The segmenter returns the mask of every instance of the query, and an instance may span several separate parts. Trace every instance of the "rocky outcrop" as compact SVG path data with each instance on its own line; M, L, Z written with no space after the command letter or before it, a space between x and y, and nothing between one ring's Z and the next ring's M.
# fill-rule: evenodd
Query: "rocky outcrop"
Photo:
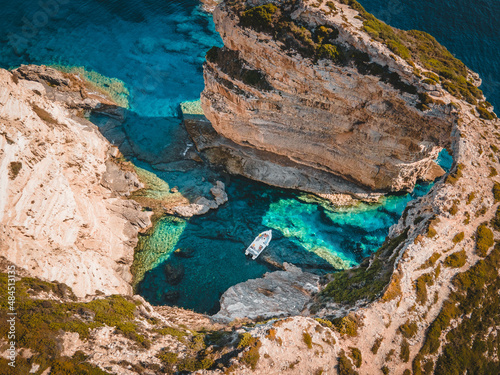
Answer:
M85 82L74 76L47 67L23 66L12 72L0 69L0 254L15 264L28 270L32 276L64 283L72 287L76 295L80 297L98 292L109 294L130 294L132 277L129 268L132 263L138 233L149 227L151 213L143 212L139 203L123 198L142 186L133 170L123 171L115 162L119 153L100 133L97 127L83 117L81 111L94 109L103 103L112 104L110 100L86 89Z
M221 297L221 310L212 318L217 321L229 322L235 319L247 318L252 319L261 318L280 317L300 314L313 294L318 292L318 286L319 276L301 271L301 269L290 264L284 263L285 270L265 274L263 278L249 280L229 288Z
M190 132L198 146L213 163L224 164L228 170L272 185L324 194L339 192L363 196L372 191L386 192L412 189L417 179L427 180L444 173L433 161L441 148L449 146L455 111L441 88L424 83L413 73L414 68L364 31L355 11L345 5L334 2L339 11L333 13L325 4L318 6L313 1L303 0L280 6L288 19L303 28L304 37L315 38L316 30L321 26L339 31L334 43L345 50L343 62L333 62L329 59L308 56L274 36L275 30L262 30L257 27L242 25L240 8L269 2L232 1L221 4L214 12L215 24L224 41L224 48L210 50L204 70L205 89L201 97L202 108L217 135L212 135L206 124ZM434 104L419 106L421 96L430 95ZM301 37L290 33L289 39Z
M216 181L216 183L210 190L210 191L214 198L213 200L208 199L202 196L195 199L193 203L182 205L175 206L171 209L167 210L181 216L186 217L191 217L197 215L202 215L206 213L211 209L217 209L221 205L227 202L228 198L227 194L225 191L225 187L224 183L220 181Z

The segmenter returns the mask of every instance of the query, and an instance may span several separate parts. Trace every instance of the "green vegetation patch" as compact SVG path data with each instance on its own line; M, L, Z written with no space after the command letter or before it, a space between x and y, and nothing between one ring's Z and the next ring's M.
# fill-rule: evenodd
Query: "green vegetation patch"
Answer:
M417 333L418 327L416 322L407 320L405 324L404 324L399 327L399 331L403 336L404 338L409 339L413 338L416 333Z
M496 182L495 182L492 190L494 197L495 203L500 202L500 183Z
M434 276L433 272L429 272L420 276L416 281L415 287L416 289L416 298L417 302L421 304L425 304L426 303L428 299L427 287L429 284L429 286L433 285L434 281Z
M413 67L415 62L432 72L423 72L430 79L436 82L441 81L444 88L453 95L466 100L470 103L476 104L478 99L483 99L482 91L475 86L472 82L468 81L468 71L464 63L457 59L443 46L432 36L422 31L414 30L400 30L392 27L377 19L369 13L355 0L340 0L341 3L348 5L359 12L362 19L364 29L372 38L385 44L391 51L405 60Z
M493 120L497 117L496 116L493 112L491 112L484 108L480 106L477 106L476 109L478 112L480 116L480 118L487 120Z
M460 242L464 239L464 232L459 232L461 233L457 233L452 240L453 243L456 244Z
M360 323L357 318L350 315L347 316L333 319L331 321L336 331L343 335L351 336L352 337L357 336L358 332L358 327Z
M425 269L431 267L433 267L442 254L435 252L434 252L429 259L428 258L420 268L421 269Z
M303 340L306 345L308 349L312 349L313 345L312 344L312 339L311 335L307 332L303 332L302 336Z
M404 338L401 344L400 355L400 359L405 363L409 362L410 354L410 346L407 340L405 339Z
M352 360L355 367L360 368L362 363L362 354L360 350L358 348L354 347L349 347L350 353L349 351L349 356Z
M15 161L17 162L11 162L9 165L9 178L12 180L14 180L18 175L22 168L22 164L23 163Z
M18 348L28 348L36 354L29 361L40 364L40 371L53 366L52 373L63 374L69 373L88 374L102 374L103 372L85 363L78 356L71 358L61 356L61 331L77 332L82 340L89 338L90 330L105 325L116 327L116 331L134 340L139 344L144 343L144 338L139 333L136 326L133 322L136 308L135 303L122 296L111 296L86 303L66 302L59 302L52 300L33 299L30 295L42 292L53 293L63 298L74 298L73 294L69 288L63 284L49 283L32 278L23 278L16 282L16 332ZM0 305L0 336L6 337L9 327L7 323L7 275L2 273L0 277L1 298ZM28 366L28 360L19 356L17 360L19 366L16 370ZM9 369L7 365L1 368Z
M470 374L495 374L500 373L500 365L497 358L500 348L500 338L491 327L498 327L500 323L500 278L497 271L500 267L500 245L497 244L488 256L478 262L467 271L456 275L453 281L455 289L449 296L438 316L430 326L422 348L413 363L414 373L421 373L421 364L429 354L435 354L443 342L444 347L436 362L435 374L449 375L469 373ZM441 336L442 332L449 327L452 320L467 316L460 320L456 326L449 331L442 340Z
M346 355L344 351L345 350L341 350L339 354L338 363L338 374L341 375L357 375L359 374L355 369L354 371L353 365L351 361Z
M375 355L377 354L383 340L383 339L384 338L380 337L376 339L371 349L372 353Z
M395 258L392 256L399 245L403 243L407 239L408 229L396 237L391 239L387 239L374 255L364 260L359 267L343 271L330 275L331 280L325 288L320 292L319 301L330 300L339 303L351 304L362 299L373 300L382 293L385 287L389 284L392 275Z
M464 266L467 260L467 256L465 250L463 250L454 253L450 255L444 260L444 264L446 267L455 268L459 268Z
M489 249L494 243L494 239L493 232L485 224L481 224L477 229L476 238L476 251L479 256L484 257L486 256Z
M455 184L458 180L460 178L463 176L463 171L464 167L463 164L458 163L457 165L454 173L450 173L447 177L445 181L447 183L451 184Z

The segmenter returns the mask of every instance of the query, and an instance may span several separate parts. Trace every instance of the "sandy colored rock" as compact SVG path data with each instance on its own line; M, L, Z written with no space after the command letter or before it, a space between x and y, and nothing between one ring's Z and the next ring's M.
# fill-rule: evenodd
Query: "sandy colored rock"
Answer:
M213 14L216 27L224 40L224 48L204 65L205 89L201 96L202 107L216 132L231 142L221 145L220 141L201 147L207 148L210 160L223 165L232 173L239 174L276 186L299 189L322 194L343 193L363 195L370 191L386 192L412 189L418 178L426 178L441 147L449 145L453 119L446 101L424 112L416 108L419 93L428 92L420 81L412 72L413 68L400 58L391 58L392 52L360 29L361 21L354 17L358 14L345 6L338 4L345 11L331 14L325 4L318 7L312 0L298 1L291 16L293 20L313 28L319 25L332 25L340 31L336 42L367 54L372 61L386 67L404 83L415 88L415 94L401 91L391 84L384 82L376 75L364 74L353 64L342 66L320 60L316 63L292 50L288 50L270 35L240 26L238 17L226 2L218 6ZM242 69L259 73L264 81L260 87L247 82L237 74ZM252 6L262 3L249 2Z
M122 197L141 186L134 173L122 170L112 162L110 144L99 132L96 126L75 114L82 109L100 105L96 98L89 100L67 75L50 68L25 66L13 73L0 69L0 168L0 254L17 265L26 269L33 276L48 280L56 280L70 286L79 298L99 291L108 294L129 294L133 291L130 285L132 277L129 268L132 262L138 233L151 225L148 212L142 212L140 205Z

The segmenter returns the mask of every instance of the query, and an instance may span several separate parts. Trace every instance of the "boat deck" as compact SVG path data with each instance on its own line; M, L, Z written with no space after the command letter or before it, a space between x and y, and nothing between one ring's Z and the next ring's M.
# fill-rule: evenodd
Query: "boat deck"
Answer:
M272 238L272 232L273 231L270 230L263 232L257 236L250 246L246 249L245 254L246 255L251 255L253 260L255 260L263 251L269 244Z

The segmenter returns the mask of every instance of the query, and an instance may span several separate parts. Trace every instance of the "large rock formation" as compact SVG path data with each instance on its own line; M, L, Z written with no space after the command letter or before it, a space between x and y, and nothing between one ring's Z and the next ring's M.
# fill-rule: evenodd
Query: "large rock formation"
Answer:
M428 70L394 54L387 46L376 40L363 29L363 22L357 12L345 5L333 2L335 9L307 0L290 2L272 1L280 7L270 11L270 22L242 10L270 1L239 1L224 2L214 10L214 22L224 42L224 48L209 51L204 69L206 87L201 97L202 107L215 132L205 122L189 130L198 146L213 163L223 164L229 172L239 174L274 185L325 194L341 192L364 196L371 191L411 190L417 179L429 180L444 173L433 161L441 147L449 147L454 108L446 98L442 88L413 73ZM332 60L329 48L340 55Z
M318 292L318 286L319 276L304 272L299 268L285 262L284 266L285 270L265 274L263 278L250 280L236 285L228 289L221 298L221 310L212 318L218 321L229 322L235 319L250 318L248 319L279 317L282 316L299 315L311 298L312 295Z
M96 126L82 116L83 111L98 107L102 103L112 104L107 98L88 91L84 83L75 76L44 67L24 66L13 72L0 69L0 254L18 266L26 268L32 276L64 283L72 287L76 295L82 297L96 292L130 294L132 277L129 268L132 263L138 232L150 226L150 213L143 212L140 205L123 197L142 186L133 170L125 171L115 164L119 153L100 133Z

